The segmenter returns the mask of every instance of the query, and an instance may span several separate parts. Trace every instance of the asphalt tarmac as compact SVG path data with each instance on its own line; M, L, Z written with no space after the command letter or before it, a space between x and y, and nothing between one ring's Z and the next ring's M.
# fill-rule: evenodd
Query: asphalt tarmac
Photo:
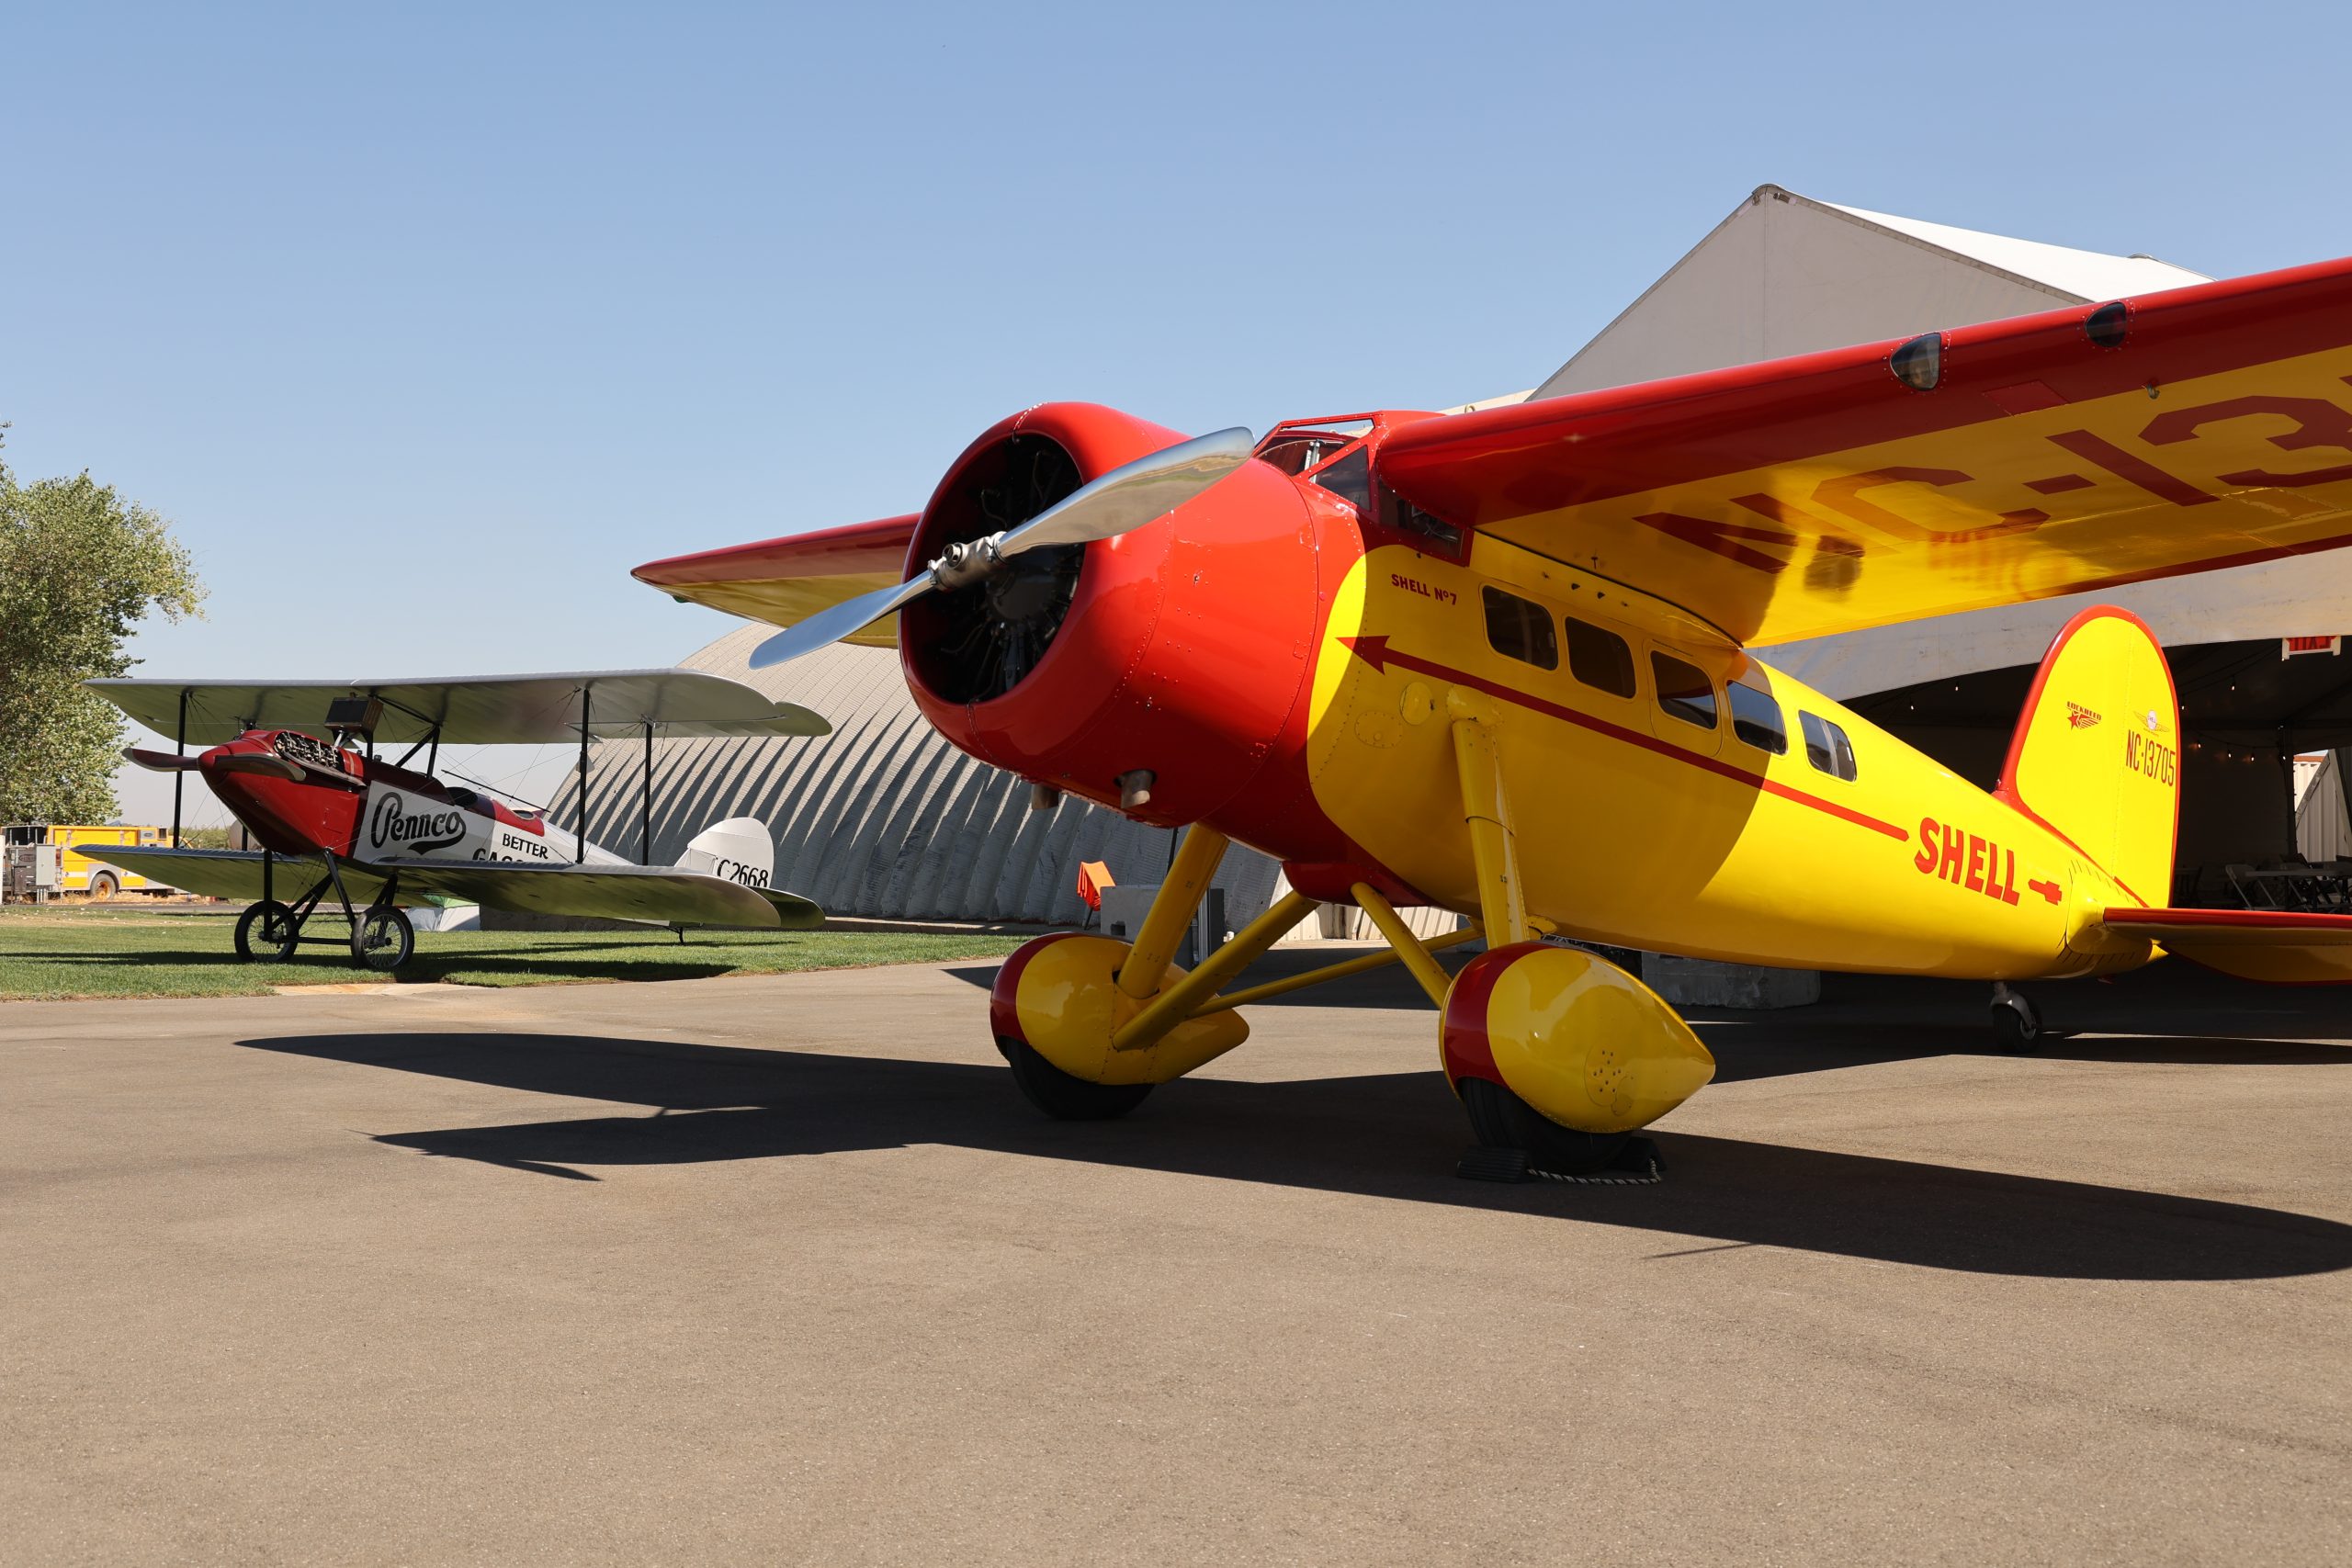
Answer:
M61 1563L1295 1563L2338 1562L2352 1560L2352 1005L2331 991L2255 991L2167 965L2128 983L2043 989L2049 1022L2086 1031L2026 1060L1989 1055L1978 987L1842 980L1821 1007L1705 1023L1720 1079L1657 1129L1670 1168L1659 1187L1490 1186L1453 1177L1467 1129L1434 1068L1434 1016L1395 983L1257 1008L1252 1043L1115 1124L1045 1122L1020 1102L985 1033L985 966L916 967L665 984L0 1008L0 1562Z

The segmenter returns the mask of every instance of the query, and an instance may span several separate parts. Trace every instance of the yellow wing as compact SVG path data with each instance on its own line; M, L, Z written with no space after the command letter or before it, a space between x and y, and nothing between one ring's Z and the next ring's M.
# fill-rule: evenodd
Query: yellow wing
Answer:
M635 568L631 575L674 596L752 619L787 626L863 593L899 583L903 579L906 554L921 515L907 515L666 558ZM867 646L896 647L897 616L891 615L841 640Z

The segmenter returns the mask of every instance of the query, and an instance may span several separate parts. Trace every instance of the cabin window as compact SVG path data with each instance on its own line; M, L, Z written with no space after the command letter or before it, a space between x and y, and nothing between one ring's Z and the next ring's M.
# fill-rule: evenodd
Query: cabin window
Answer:
M1786 754L1788 740L1784 719L1776 699L1767 691L1742 682L1735 682L1725 687L1736 737L1747 744L1773 755Z
M1848 737L1840 727L1809 712L1800 713L1809 762L1816 769L1848 782L1859 776L1854 753Z
M1483 589L1482 593L1489 641L1496 650L1509 657L1549 671L1558 668L1558 651L1550 616L1542 606L1489 586Z
M1661 652L1653 652L1652 660L1658 706L1670 716L1700 728L1712 729L1717 727L1717 704L1713 686L1706 673L1681 660Z
M1310 481L1345 501L1362 515L1369 510L1371 498L1368 447L1360 446L1310 476Z
M1631 698L1636 694L1636 678L1632 650L1624 638L1604 628L1572 617L1565 618L1570 671L1577 681L1618 697Z

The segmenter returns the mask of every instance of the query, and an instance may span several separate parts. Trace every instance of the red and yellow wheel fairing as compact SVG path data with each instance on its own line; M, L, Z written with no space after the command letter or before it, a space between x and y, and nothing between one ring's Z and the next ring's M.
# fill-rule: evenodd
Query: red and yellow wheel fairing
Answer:
M990 1021L997 1036L1024 1042L1058 1070L1087 1082L1106 1085L1156 1084L1171 1080L1246 1042L1250 1031L1238 1011L1228 1010L1185 1021L1147 1047L1114 1051L1111 1040L1115 1030L1140 1011L1148 999L1131 997L1115 983L1132 946L1109 937L1060 932L1037 939L1017 950L1001 967L991 990ZM1161 984L1171 985L1187 972L1171 963Z
M1441 1025L1442 1059L1450 1084L1480 1077L1507 1089L1551 1122L1593 1134L1630 1132L1661 1117L1713 1079L1714 1059L1686 1024L1654 993L1625 971L1581 950L1529 942L1496 948L1466 964L1449 988Z

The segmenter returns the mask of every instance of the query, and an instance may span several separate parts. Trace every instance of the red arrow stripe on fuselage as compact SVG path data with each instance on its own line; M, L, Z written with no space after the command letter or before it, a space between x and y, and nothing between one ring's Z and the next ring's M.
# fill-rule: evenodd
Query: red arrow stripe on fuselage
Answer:
M1867 814L1712 758L1691 753L1654 737L1485 678L1393 649L1385 637L1338 638L1354 655L1381 671L1391 664L1476 690L1490 696L1687 764L1908 843L1909 831Z

